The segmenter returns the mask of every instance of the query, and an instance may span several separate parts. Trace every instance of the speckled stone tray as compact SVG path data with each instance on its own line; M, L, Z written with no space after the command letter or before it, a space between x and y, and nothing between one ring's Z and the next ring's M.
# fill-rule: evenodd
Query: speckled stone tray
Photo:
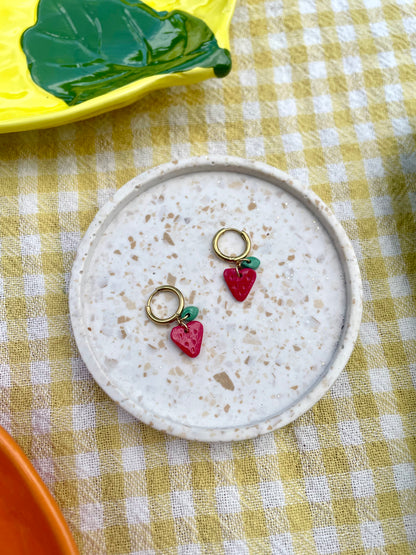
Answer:
M341 225L318 197L285 174L269 166L234 158L203 158L167 164L136 177L117 192L113 200L100 210L81 242L73 269L70 290L71 319L80 353L95 379L112 398L133 415L152 426L178 436L207 441L245 439L284 426L311 407L328 390L348 361L357 335L362 311L360 274L353 249ZM174 285L182 291L186 304L198 305L205 332L200 356L193 359L186 356L168 338L173 325L157 326L145 314L146 301L155 288L164 284ZM243 229L252 237L252 254L261 260L255 285L243 304L234 300L223 279L223 270L229 266L213 254L211 240L220 227ZM222 237L221 249L229 252L241 252L240 236L230 233ZM161 294L154 308L161 316L174 312L175 299Z

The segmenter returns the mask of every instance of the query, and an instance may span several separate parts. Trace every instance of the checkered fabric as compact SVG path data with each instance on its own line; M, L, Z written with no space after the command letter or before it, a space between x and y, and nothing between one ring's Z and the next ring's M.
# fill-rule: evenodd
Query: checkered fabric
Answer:
M232 23L231 39L234 67L228 78L153 93L129 107L57 129L0 136L0 421L27 453L61 507L83 554L293 554L372 553L402 555L416 553L415 437L416 317L415 296L416 258L415 224L416 196L416 7L412 0L241 0ZM220 444L189 442L154 431L118 408L94 382L78 354L69 323L67 285L77 245L99 207L124 183L147 168L178 158L225 153L268 162L309 185L335 212L355 246L364 284L364 312L359 338L349 363L329 393L315 407L291 425L251 441Z

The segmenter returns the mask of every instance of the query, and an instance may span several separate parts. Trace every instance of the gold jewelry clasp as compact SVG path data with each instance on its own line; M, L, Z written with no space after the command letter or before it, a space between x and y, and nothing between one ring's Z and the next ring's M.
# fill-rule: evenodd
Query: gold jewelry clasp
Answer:
M164 285L155 289L149 298L145 307L147 316L154 322L158 324L165 324L173 322L176 319L180 325L183 325L180 316L184 308L184 298L180 290L175 287L168 285ZM168 292L172 293L177 296L178 300L178 306L174 314L166 318L160 318L154 315L151 308L151 303L154 297L161 292ZM183 326L187 328L186 324Z
M247 256L250 252L251 248L251 241L249 236L245 231L232 228L221 228L216 234L213 239L212 244L214 251L218 257L226 261L233 262L237 264L237 272L239 265ZM231 256L227 255L221 251L218 244L220 238L227 232L233 232L237 233L241 236L244 241L246 245L244 251L240 255L236 256Z

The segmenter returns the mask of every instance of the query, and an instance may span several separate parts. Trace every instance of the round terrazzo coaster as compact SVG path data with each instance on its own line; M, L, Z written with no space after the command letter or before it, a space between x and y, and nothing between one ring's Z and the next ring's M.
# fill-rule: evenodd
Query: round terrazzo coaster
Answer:
M341 225L318 197L283 173L269 166L234 158L223 157L212 159L201 158L167 164L136 177L117 192L113 199L100 210L81 242L73 268L70 289L70 310L75 337L82 357L97 382L116 402L143 422L174 435L206 441L246 439L286 425L308 409L327 391L348 361L358 332L362 309L360 273L353 249ZM157 326L146 317L145 305L154 288L165 284L173 285L182 291L188 305L198 305L200 312L198 318L205 327L200 355L191 359L169 340L170 326ZM222 226L245 230L252 240L252 254L261 261L253 287L244 302L237 302L224 281L223 272L229 265L214 255L211 240ZM239 253L245 246L237 233L227 233L221 239L221 251ZM154 308L161 316L174 313L176 300L162 292Z

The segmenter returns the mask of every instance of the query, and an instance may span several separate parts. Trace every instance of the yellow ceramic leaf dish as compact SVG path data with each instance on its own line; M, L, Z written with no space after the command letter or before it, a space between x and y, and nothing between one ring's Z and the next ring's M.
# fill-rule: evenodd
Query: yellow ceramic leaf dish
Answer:
M121 0L79 0L17 0L0 6L0 133L50 127L80 120L131 103L150 91L167 86L190 84L215 76L222 77L231 70L228 31L236 0L150 0L146 2Z

